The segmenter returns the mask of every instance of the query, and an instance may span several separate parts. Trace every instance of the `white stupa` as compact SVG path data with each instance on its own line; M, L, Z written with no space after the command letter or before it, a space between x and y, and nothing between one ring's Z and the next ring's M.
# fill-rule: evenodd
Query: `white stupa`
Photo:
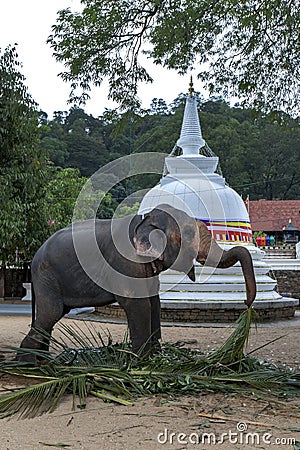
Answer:
M294 315L296 301L292 299L283 299L276 290L276 281L268 275L270 268L263 259L264 253L253 245L251 227L247 210L241 197L227 185L225 179L216 172L219 160L209 149L202 136L196 101L191 80L189 95L186 101L181 133L176 145L183 151L179 156L173 156L174 151L165 159L166 173L158 184L145 195L140 205L139 214L145 214L160 204L168 204L186 211L190 216L204 221L217 242L226 250L235 245L242 245L247 247L252 255L257 283L257 296L254 304L255 308L263 311L261 315L266 318L290 317ZM196 283L191 282L188 277L171 270L161 274L161 293L162 317L171 320L203 321L228 320L238 316L245 307L244 302L246 296L244 279L239 263L228 269L218 269L203 267L199 264L196 268Z

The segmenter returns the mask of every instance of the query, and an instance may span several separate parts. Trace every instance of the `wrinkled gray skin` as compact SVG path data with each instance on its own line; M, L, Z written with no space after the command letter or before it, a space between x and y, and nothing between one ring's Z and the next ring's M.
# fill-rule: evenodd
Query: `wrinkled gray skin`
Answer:
M199 246L198 253L196 259L199 263L212 267L220 268L224 269L233 266L235 263L240 262L246 285L246 297L245 304L249 307L251 306L256 296L256 284L253 266L252 258L248 250L242 246L236 246L225 252L214 240L211 235L205 224L199 220L196 220L198 228Z
M203 264L223 268L230 267L240 261L245 278L247 295L246 305L250 306L255 298L256 287L251 255L245 247L237 246L226 252L213 240L206 226L201 221L192 219L183 212L167 205L160 205L143 218L137 215L113 220L113 234L111 220L86 221L76 224L72 231L72 226L62 229L49 238L37 252L32 262L33 304L33 317L32 328L21 344L22 348L48 349L49 342L38 333L37 329L43 329L50 335L54 325L72 308L88 306L103 306L118 302L124 309L127 317L133 349L136 353L142 348L146 350L157 343L161 336L160 325L159 274L169 268L184 272L195 282L195 276L193 263L194 259ZM90 264L89 273L93 272L93 281L86 273L78 260L73 241L82 243L83 252ZM111 274L105 263L97 260L97 255L92 253L98 245L104 257L112 268L116 270L116 274ZM97 244L91 247L90 232L94 226ZM31 355L21 355L21 359L34 362ZM34 313L36 304L36 318Z
M50 335L54 325L74 307L103 306L118 302L124 309L127 317L133 349L137 351L142 347L147 350L161 338L160 327L159 273L171 267L188 274L191 279L195 280L193 262L197 255L197 238L198 232L196 222L183 212L166 205L161 205L142 218L138 215L113 220L113 238L112 236L112 220L84 221L58 231L43 244L34 257L31 268L33 292L33 317L32 328L22 342L20 347L48 350L49 342L36 331L43 328ZM83 245L87 259L92 258L90 270L96 274L96 282L89 277L78 260L74 247L74 241ZM94 226L97 243L105 260L95 267L93 263L93 249L89 240ZM25 360L34 360L30 355L22 355L18 358ZM116 271L112 276L104 261ZM165 241L161 235L157 231L164 233ZM118 251L120 244L123 255ZM34 313L36 305L36 318ZM118 244L116 249L114 242Z

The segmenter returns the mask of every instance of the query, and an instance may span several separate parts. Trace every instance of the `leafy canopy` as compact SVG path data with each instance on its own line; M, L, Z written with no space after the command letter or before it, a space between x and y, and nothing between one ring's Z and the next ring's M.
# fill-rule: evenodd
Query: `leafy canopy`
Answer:
M248 195L253 199L285 200L300 198L300 130L297 119L292 119L289 115L282 113L268 115L238 106L232 107L221 98L202 99L198 92L194 94L198 98L200 121L203 135L208 145L219 158L223 175L231 187L244 197ZM78 175L88 177L102 166L117 158L136 152L163 152L170 153L179 137L182 121L186 96L181 94L169 105L162 99L153 99L151 107L148 111L132 113L121 113L106 111L102 117L94 118L78 108L65 112L63 120L59 119L62 114L47 122L41 134L41 147L55 164L65 168L71 167L79 169ZM108 206L98 217L110 217L109 213L130 194L152 187L158 183L160 176L153 174L142 174L116 184L110 192L111 200L107 196ZM74 189L74 202L77 197ZM139 195L132 202L132 207Z
M81 0L82 11L74 13L69 8L59 11L57 22L52 28L54 33L48 38L56 59L65 63L67 71L61 74L64 80L71 82L71 101L86 101L92 83L99 86L104 78L109 78L110 96L125 109L139 105L137 90L138 82L151 82L152 78L145 66L145 53L157 64L177 71L182 74L194 69L198 71L198 77L205 82L210 93L217 93L227 97L238 96L245 104L269 110L286 108L290 112L297 112L299 72L299 39L300 19L297 0L274 0L264 1L242 0L222 0L215 2L208 0L113 0Z
M20 72L20 65L15 48L10 46L0 53L0 190L1 194L0 201L0 265L13 264L17 258L17 254L24 259L29 259L31 255L44 240L47 226L44 214L44 187L46 176L46 159L42 150L38 148L38 140L39 136L37 106L28 92L24 82L25 78Z

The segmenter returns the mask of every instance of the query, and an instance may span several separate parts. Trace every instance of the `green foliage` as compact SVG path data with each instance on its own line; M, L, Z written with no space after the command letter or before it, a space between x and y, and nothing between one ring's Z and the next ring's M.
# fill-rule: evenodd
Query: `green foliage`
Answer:
M112 194L108 193L103 197L104 194L100 191L101 198L101 202L98 202L98 208L96 217L99 219L108 219L112 218L113 215L118 204L114 199L113 200ZM97 195L99 196L99 190Z
M74 220L83 220L95 217L97 211L97 218L109 218L113 215L116 204L114 203L110 194L106 194L94 187L91 181L84 177L80 177L79 169L68 168L62 169L57 167L53 169L54 173L46 188L47 194L45 206L47 211L48 222L50 226L50 234L68 225ZM84 200L79 204L78 196L83 188L85 193ZM76 218L74 218L74 208L77 203L76 214Z
M103 165L108 159L106 148L103 141L102 122L88 115L81 109L77 107L70 108L69 114L66 117L63 127L66 134L66 142L69 155L66 161L66 165L70 167L78 167L77 164L80 164L80 169L81 175L88 177L90 176Z
M84 178L79 177L79 170L77 169L67 168L65 169L53 168L54 173L47 186L47 195L46 200L48 221L50 226L50 232L54 232L68 225L72 222L73 212L76 200L82 188L87 180Z
M124 217L129 215L133 215L138 213L138 211L140 204L138 201L131 206L126 205L122 205L119 207L117 209L115 213L114 217Z
M45 152L46 152L50 160L57 166L65 166L67 160L69 156L68 148L63 127L55 116L53 121L48 121L47 116L43 117L39 116L40 124L39 130L40 132L40 148Z
M257 147L248 157L248 171L250 184L255 178L261 181L261 185L254 185L253 193L255 198L263 198L270 199L279 198L283 199L292 198L299 198L300 168L300 131L298 121L284 117L280 118L285 121L283 127L280 122L270 122L268 118L259 120L257 124L259 131ZM261 196L261 192L264 192L264 197ZM259 159L260 165L256 164Z
M210 147L219 158L223 174L230 185L245 198L249 194L251 199L297 199L300 194L300 132L298 121L285 114L267 116L239 106L231 107L222 99L214 98L204 101L196 91L200 111L199 113L203 136ZM62 167L72 166L79 169L81 175L94 173L102 166L116 158L136 152L156 152L170 153L179 138L183 115L185 96L181 93L168 108L168 113L158 113L152 109L140 113L110 114L106 111L103 116L96 119L84 113L82 109L76 107L65 113L57 113L54 119L41 126L41 147L49 153L55 162L64 161ZM110 192L112 201L116 202L113 209L129 194L138 190L152 187L159 182L159 175L146 174L118 184ZM154 105L165 104L163 100L154 99Z
M244 311L240 316L237 322L237 326L236 330L235 330L221 347L221 348L209 355L208 360L213 364L220 364L229 365L238 361L242 361L244 356L244 348L247 343L250 332L250 328L253 321L253 315L257 321L258 315L251 307Z
M53 120L46 123L41 130L41 148L47 151L50 159L58 166L67 167L80 168L80 175L87 177L91 175L109 160L104 140L103 126L101 121L87 114L80 108L73 106L68 113L66 112L57 112Z
M200 118L203 135L215 154L219 156L223 174L230 186L245 197L249 194L251 199L294 199L299 198L300 168L300 132L298 121L286 115L278 115L275 121L270 117L260 114L253 114L253 110L245 109L238 107L231 108L222 100L204 102L200 112Z
M154 98L151 103L150 108L150 113L156 115L163 115L168 114L168 107L165 101L161 98L157 99L158 98Z
M32 255L43 241L47 232L47 224L44 213L44 187L47 181L46 158L43 151L38 148L38 136L39 138L37 106L27 91L24 77L19 71L21 66L18 60L18 56L14 47L7 47L0 55L0 190L1 194L0 203L0 265L4 266L17 263L18 258L27 260L31 259Z
M246 104L269 110L287 109L298 112L299 48L299 35L300 21L297 0L271 0L267 2L252 2L248 0L225 0L214 2L207 0L132 0L128 1L122 0L82 0L82 11L74 13L68 8L58 12L57 23L52 27L53 33L48 39L57 60L63 62L67 70L60 75L72 84L71 98L74 102L87 100L91 84L100 85L104 77L109 80L110 96L125 109L139 106L140 102L137 96L138 83L152 81L152 77L144 66L143 51L157 64L176 70L180 73L187 73L193 68L199 70L198 77L205 82L210 92L228 97L237 96Z
M0 362L0 372L44 381L10 393L9 390L0 397L0 419L17 413L21 417L33 417L40 414L53 411L64 394L69 393L73 396L73 408L79 402L78 407L84 408L89 395L126 405L131 403L132 398L159 394L168 396L189 395L196 395L200 392L237 392L263 394L272 403L272 397L294 395L299 394L300 380L300 372L279 369L274 365L264 363L244 354L245 344L249 335L252 309L243 313L231 335L221 348L208 354L204 354L199 351L183 348L178 344L165 343L159 352L145 355L134 355L126 339L121 343L113 344L109 335L106 343L92 323L83 323L85 328L76 325L72 326L65 324L60 325L61 338L51 338L51 353L29 349L18 349L18 353L30 353L44 359L44 363L38 367L31 367L14 359L16 349L3 351L13 359Z

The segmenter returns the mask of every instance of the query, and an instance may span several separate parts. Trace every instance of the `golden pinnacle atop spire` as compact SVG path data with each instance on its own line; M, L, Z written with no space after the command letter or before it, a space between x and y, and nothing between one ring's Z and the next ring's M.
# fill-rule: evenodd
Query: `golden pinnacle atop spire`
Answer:
M192 97L193 97L194 93L193 80L191 75L190 79L189 88L189 96Z
M186 101L181 130L180 137L177 142L177 146L181 148L183 156L192 155L199 155L199 149L205 145L205 142L202 136L197 107L196 97L194 95L193 81L191 76L189 88L189 96L186 97Z

